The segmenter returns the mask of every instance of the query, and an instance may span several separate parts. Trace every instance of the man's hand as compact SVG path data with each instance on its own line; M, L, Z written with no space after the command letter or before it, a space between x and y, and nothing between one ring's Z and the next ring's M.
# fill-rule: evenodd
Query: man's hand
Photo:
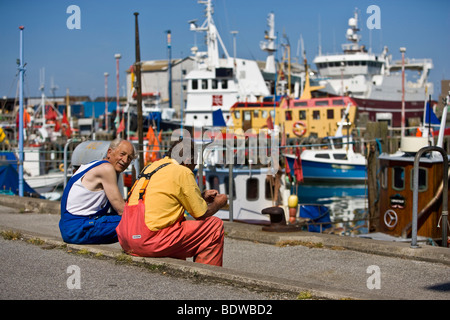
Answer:
M207 203L211 203L213 202L215 198L218 193L218 191L214 189L210 190L206 190L203 194L203 198Z

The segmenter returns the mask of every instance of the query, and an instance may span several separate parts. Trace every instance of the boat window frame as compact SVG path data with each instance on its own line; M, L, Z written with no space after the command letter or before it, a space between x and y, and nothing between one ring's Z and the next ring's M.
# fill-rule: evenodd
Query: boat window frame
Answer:
M224 90L228 89L228 81L227 79L223 79L220 81L221 87L221 89L226 89Z
M218 89L218 80L216 79L212 79L211 82L211 88L215 90L216 89Z
M290 121L293 120L292 111L293 110L286 110L285 113L285 119L286 121Z
M246 180L246 200L249 201L258 201L259 197L259 179L258 179L254 177L251 177ZM253 197L249 197L249 190L251 192L250 195L254 196ZM249 183L251 183L254 185L250 185L249 187Z
M381 171L381 180L380 178L381 183L381 187L386 190L388 187L388 167L384 167Z
M347 154L345 153L333 153L333 158L336 160L348 160Z
M428 189L429 184L428 183L429 172L428 168L419 166L419 185L418 192L426 192ZM414 190L413 185L413 176L414 170L410 170L410 190ZM425 183L423 187L421 187L421 172L425 172Z
M298 113L299 119L300 120L306 120L307 118L307 111L305 110L299 110L299 115Z
M334 119L334 109L327 109L327 118L328 120L333 119Z
M192 79L191 82L191 89L194 90L198 90L198 79Z
M393 190L401 191L405 189L405 167L399 166L393 166L391 169L391 185ZM403 186L401 187L396 186L396 181L397 181L396 177L397 177L396 173L396 169L401 169L403 174L402 182Z
M208 90L208 79L201 79L201 89L204 90Z
M331 159L330 154L326 153L318 153L316 154L315 154L314 158L321 159Z
M319 120L321 119L320 114L320 110L312 110L312 119L315 120Z
M211 175L208 177L208 181L209 187L208 189L213 190L217 190L220 194L220 179L218 175ZM217 189L216 186L213 182L213 179L216 178L217 178L218 182Z

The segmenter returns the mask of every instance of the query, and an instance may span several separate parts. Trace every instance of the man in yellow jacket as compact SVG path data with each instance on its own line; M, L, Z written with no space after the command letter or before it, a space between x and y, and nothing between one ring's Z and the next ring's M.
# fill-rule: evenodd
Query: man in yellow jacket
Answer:
M120 244L127 253L138 256L157 257L170 257L182 259L193 257L195 262L213 265L222 266L224 232L222 219L212 216L227 203L227 196L219 193L215 190L209 190L201 194L193 173L195 166L194 143L188 139L183 139L173 144L166 157L153 163L142 170L140 177L131 192L121 222L117 228L117 232ZM185 210L196 220L185 220Z

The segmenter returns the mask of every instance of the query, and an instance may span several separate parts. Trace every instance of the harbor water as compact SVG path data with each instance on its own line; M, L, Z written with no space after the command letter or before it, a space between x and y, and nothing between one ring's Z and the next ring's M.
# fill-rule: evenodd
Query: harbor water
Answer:
M367 185L363 184L335 184L313 183L304 183L298 185L297 192L298 200L300 205L304 205L311 204L324 206L329 209L330 219L332 223L332 227L328 232L345 235L352 235L368 233L368 212Z

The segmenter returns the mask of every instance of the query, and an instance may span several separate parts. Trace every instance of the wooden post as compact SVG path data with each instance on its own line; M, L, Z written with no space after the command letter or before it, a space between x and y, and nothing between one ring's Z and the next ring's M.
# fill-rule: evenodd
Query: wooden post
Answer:
M144 168L143 143L143 126L142 103L142 99L141 76L141 70L140 53L139 32L138 21L138 17L139 13L135 11L135 51L136 49L135 55L136 59L135 63L136 73L136 80L137 102L137 113L138 131L139 149L138 147L139 161L139 171Z

